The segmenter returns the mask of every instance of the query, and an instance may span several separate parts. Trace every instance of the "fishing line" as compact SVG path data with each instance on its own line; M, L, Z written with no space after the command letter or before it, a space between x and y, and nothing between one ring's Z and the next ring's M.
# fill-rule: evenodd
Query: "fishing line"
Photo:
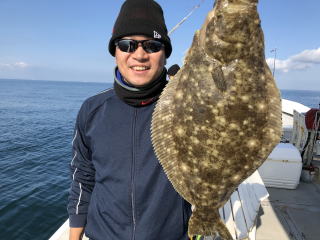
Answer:
M201 6L201 4L206 0L201 0L200 3L194 6L189 13L190 14L188 14L177 24L168 32L168 35L170 35L178 28L192 15L195 10Z

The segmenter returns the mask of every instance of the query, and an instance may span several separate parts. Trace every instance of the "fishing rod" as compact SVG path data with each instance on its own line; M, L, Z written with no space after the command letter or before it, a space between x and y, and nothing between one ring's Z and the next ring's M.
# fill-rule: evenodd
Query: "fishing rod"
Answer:
M201 6L201 4L206 0L201 0L199 4L195 5L191 10L189 14L187 15L177 24L168 32L168 35L172 34L172 32L173 32L179 27L192 15L195 10Z
M274 53L273 65L273 69L272 74L274 78L275 68L276 56L277 52L277 48L275 48L273 49L269 52Z

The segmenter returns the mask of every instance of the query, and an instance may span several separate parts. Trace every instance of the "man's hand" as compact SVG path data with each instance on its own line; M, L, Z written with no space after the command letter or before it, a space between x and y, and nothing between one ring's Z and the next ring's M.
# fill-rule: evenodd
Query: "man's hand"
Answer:
M84 231L84 228L70 228L69 240L82 240L83 235Z

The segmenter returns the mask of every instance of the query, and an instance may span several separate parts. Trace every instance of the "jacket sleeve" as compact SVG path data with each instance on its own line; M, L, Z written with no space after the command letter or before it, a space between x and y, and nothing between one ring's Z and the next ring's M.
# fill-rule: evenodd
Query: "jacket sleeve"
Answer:
M86 219L90 200L92 191L95 183L95 170L91 160L91 153L90 148L86 141L86 137L85 132L87 111L84 103L81 108L78 114L74 131L74 137L72 143L72 149L73 157L70 166L72 182L69 194L68 203L67 209L68 209L70 227L84 227L86 224Z

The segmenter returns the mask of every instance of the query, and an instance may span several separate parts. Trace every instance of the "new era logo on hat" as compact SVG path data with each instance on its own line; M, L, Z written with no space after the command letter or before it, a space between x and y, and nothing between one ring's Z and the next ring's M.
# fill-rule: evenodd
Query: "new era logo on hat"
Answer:
M161 39L161 36L158 32L154 31L153 30L154 35L154 39L155 38Z

